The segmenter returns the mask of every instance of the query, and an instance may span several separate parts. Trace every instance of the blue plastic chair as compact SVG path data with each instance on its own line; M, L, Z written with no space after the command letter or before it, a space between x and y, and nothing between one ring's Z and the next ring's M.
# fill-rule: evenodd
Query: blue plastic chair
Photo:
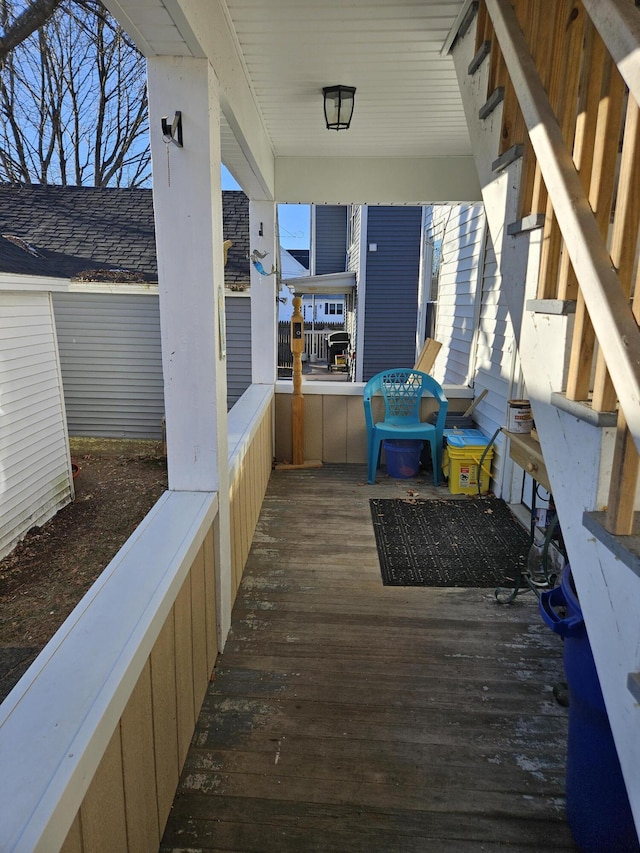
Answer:
M433 467L434 484L439 486L442 457L443 435L448 406L448 401L439 383L428 374L409 368L394 368L380 373L370 379L364 389L364 403L368 448L368 483L375 483L375 476L379 461L381 447L383 439L411 439L430 442ZM439 407L435 424L420 421L421 399L425 390L438 401ZM381 393L385 403L385 419L374 424L371 399L377 393Z

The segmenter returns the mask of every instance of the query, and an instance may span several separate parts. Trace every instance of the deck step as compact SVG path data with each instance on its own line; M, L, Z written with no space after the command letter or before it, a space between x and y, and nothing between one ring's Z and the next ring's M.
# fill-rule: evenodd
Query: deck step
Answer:
M504 87L497 87L492 93L484 104L480 109L478 114L480 119L483 120L489 117L493 112L504 100Z
M589 401L577 401L568 399L564 393L556 392L552 392L550 399L551 404L557 408L568 413L578 419L598 428L616 427L617 423L617 412L613 411L608 411L600 412L593 409Z
M478 70L487 56L489 56L491 49L491 40L485 40L481 45L468 67L468 73L471 77Z
M637 575L640 576L640 513L636 512L634 516L633 533L629 535L618 535L610 533L605 527L606 513L602 511L584 512L582 521L585 527L621 562Z

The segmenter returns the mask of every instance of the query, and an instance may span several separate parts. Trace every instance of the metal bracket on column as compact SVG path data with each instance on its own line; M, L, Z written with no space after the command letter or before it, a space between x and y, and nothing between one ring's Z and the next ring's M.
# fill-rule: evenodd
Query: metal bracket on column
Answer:
M183 148L183 143L182 126L181 111L176 111L171 125L169 125L167 116L162 117L161 124L163 138L166 143L172 142L178 147Z

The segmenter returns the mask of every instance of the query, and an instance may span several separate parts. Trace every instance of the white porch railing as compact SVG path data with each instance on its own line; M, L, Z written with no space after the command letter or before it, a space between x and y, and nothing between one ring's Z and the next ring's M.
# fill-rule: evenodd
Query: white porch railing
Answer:
M218 649L216 642L216 582L213 554L219 495L205 492L165 492L0 707L0 796L4 813L0 826L0 850L10 853L70 851L157 850ZM271 468L273 387L253 386L229 415L230 479L241 518L242 531L231 530L239 558L253 534L250 518L256 518Z
M310 357L312 356L321 361L328 361L328 351L327 336L331 333L327 331L314 331L305 331L304 335L305 343L305 351Z

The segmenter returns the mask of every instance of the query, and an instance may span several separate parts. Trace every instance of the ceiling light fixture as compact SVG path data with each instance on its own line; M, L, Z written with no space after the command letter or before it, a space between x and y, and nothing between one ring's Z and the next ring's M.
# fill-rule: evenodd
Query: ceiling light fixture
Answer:
M355 87L340 85L336 85L323 88L324 102L324 112L327 129L333 129L337 130L348 129L352 118L354 105Z

